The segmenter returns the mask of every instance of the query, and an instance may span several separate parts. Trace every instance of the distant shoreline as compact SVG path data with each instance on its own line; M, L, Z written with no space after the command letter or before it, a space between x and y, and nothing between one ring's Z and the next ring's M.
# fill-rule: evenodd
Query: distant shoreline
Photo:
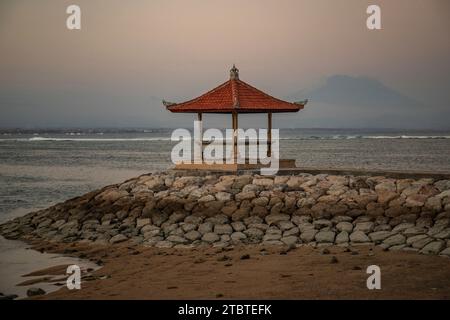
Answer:
M21 133L23 134L46 133L50 134L53 133L94 133L143 133L166 132L170 132L178 127L159 127L161 128L153 127L69 127L60 126L56 127L38 127L34 128L26 127L0 127L0 134L8 133L13 134ZM329 131L344 132L349 131L372 132L412 132L410 133L425 132L435 133L444 132L450 132L450 128L443 128L439 129L433 128L356 128L327 128L313 127L309 128L305 127L300 127L296 128L279 128L283 131L299 130L308 131ZM192 127L192 122L187 121L185 125L187 128Z

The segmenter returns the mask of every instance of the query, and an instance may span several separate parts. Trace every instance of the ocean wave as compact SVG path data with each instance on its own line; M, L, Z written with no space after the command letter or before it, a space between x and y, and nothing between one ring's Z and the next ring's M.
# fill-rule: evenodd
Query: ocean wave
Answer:
M361 138L368 139L450 139L450 136L440 136L442 135L437 136L433 136L421 135L423 136L415 135L401 135L399 136L364 136Z
M0 141L38 142L52 142L50 141L59 142L67 141L82 142L121 142L146 141L150 142L155 141L171 141L171 137L116 137L112 138L101 135L98 137L83 137L68 135L64 137L47 137L35 136L28 138L17 138L13 137L0 139ZM288 136L280 137L279 140L342 140L365 139L450 139L450 135L346 135L306 135ZM223 140L217 138L216 142L223 141Z
M26 139L21 139L19 140L32 141L66 141L89 142L113 142L118 141L116 142L127 141L170 141L170 138L162 137L148 137L126 138L68 138L40 137L34 137Z

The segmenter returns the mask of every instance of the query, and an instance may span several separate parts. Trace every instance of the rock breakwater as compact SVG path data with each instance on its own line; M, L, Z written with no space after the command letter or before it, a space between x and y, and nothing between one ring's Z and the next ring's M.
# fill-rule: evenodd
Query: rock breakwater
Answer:
M70 243L75 242L103 245L111 245L127 241L135 244L160 247L225 246L250 243L256 244L296 246L305 244L316 246L337 245L341 246L378 245L390 250L402 250L450 256L450 180L416 179L395 179L383 177L299 174L288 176L228 175L182 176L169 172L139 176L120 184L108 186L43 210L33 212L8 222L0 226L0 234L9 239L53 241Z

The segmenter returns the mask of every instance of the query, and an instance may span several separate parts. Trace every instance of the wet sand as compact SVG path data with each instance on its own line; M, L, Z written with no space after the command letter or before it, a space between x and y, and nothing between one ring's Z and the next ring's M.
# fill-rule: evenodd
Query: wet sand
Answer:
M70 248L71 255L87 257L105 265L86 280L82 281L82 289L70 291L64 287L57 291L35 299L241 299L450 299L450 259L445 257L420 255L416 253L384 251L376 247L358 246L350 250L338 246L328 247L329 254L322 249L305 246L290 250L279 247L263 247L259 245L246 245L230 249L204 248L182 249L161 249L122 245L105 247L89 247L74 244L69 246L51 244L35 248L63 252ZM366 283L367 277L366 268L374 264L381 268L381 290L367 290Z
M37 287L41 288L47 292L51 292L59 289L61 283L65 286L67 265L75 264L80 266L83 275L86 271L92 269L94 270L100 268L94 263L87 260L54 253L47 253L29 249L30 245L20 241L7 240L0 236L0 292L6 295L16 294L19 299L27 296L26 291L32 287ZM41 272L34 272L37 270L41 270Z

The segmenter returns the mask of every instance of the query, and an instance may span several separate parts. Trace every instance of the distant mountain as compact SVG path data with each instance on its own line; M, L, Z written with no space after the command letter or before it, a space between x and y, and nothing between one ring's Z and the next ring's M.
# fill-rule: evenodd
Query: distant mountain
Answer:
M299 98L306 97L313 101L321 102L329 104L368 107L405 107L409 108L423 106L418 102L386 86L378 80L365 77L354 77L346 75L333 75L326 79L324 83L320 84L314 88L307 91L301 91L294 95Z
M442 117L444 113L448 116L450 111L423 103L405 95L385 85L378 80L366 77L356 77L345 75L334 75L327 78L322 82L310 89L299 91L289 97L290 101L309 99L309 102L301 113L294 126L317 127L388 128L423 128L448 127L447 121ZM290 118L282 116L280 123Z

